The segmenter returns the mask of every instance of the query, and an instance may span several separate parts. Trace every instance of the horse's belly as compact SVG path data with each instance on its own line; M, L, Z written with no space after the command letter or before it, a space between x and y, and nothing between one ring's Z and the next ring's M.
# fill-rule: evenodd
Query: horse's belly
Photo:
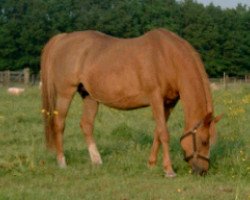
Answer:
M145 95L143 91L135 90L135 88L131 87L122 87L120 84L120 88L114 86L110 88L111 87L105 87L103 84L102 87L94 88L96 89L91 89L89 92L92 97L93 98L99 102L100 102L111 107L117 108L120 109L130 109L144 106L148 105L148 99L146 95Z
M122 109L128 109L143 106L148 103L146 96L138 78L135 71L131 71L125 70L127 71L119 70L107 70L107 71L102 68L95 68L95 73L89 73L84 82L84 85L91 96L98 101L103 103L109 106Z
M139 95L125 96L117 97L117 99L113 99L113 101L109 99L110 100L106 100L104 98L101 102L106 105L112 107L119 109L130 109L142 107L149 105L149 102L147 97L141 94L137 94Z

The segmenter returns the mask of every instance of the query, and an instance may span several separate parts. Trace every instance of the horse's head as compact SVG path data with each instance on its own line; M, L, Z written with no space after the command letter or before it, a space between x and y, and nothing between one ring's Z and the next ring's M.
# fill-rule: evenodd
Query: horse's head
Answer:
M209 167L209 162L210 146L214 143L216 136L215 123L216 123L220 120L222 116L212 117L212 113L210 113L203 119L199 122L189 131L184 134L181 138L181 145L184 151L185 155L185 161L187 161L192 168L193 172L198 174L203 175L208 171Z

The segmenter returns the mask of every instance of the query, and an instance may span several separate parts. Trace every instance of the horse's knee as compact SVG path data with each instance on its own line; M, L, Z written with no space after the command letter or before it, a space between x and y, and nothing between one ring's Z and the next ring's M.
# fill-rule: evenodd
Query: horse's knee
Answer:
M161 133L160 131L159 136L161 143L168 143L169 141L169 136L168 132L164 131L162 132Z
M169 141L169 134L165 128L156 128L156 130L155 130L157 135L158 135L159 138L161 142L168 143Z

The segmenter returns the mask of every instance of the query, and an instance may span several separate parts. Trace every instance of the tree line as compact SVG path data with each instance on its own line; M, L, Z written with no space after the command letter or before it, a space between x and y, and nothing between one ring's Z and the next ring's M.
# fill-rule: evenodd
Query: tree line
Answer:
M239 4L235 9L223 9L212 4L205 6L193 0L185 0L181 1L171 0L59 0L0 0L0 70L16 70L29 66L33 72L38 73L39 71L40 55L43 47L50 37L58 33L82 30L97 30L118 37L124 37L126 38L139 36L151 29L162 27L166 28L176 33L187 40L197 49L205 63L206 70L211 77L219 77L225 72L230 75L235 76L242 76L247 73L250 74L250 11L249 7Z

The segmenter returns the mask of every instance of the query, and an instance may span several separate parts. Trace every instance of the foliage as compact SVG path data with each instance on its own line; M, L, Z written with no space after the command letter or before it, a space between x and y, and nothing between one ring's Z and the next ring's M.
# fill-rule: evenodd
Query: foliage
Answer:
M39 72L39 60L42 48L48 39L57 33L91 29L101 31L119 37L133 37L138 36L153 28L164 27L175 32L189 41L200 53L205 63L206 69L210 76L214 77L221 76L225 71L230 75L240 76L250 72L250 9L240 4L234 9L223 9L212 4L206 7L192 0L185 0L181 1L171 0L63 0L59 1L53 0L38 0L34 1L26 0L0 0L0 70L11 69L19 69L28 66L35 72Z
M64 169L59 169L56 164L55 155L45 150L42 119L40 111L40 100L38 88L29 88L19 96L9 96L5 90L0 90L0 146L0 199L101 199L105 200L130 199L146 200L155 199L193 199L200 200L249 199L250 193L250 150L249 145L250 113L250 87L239 86L231 87L227 90L222 89L215 91L214 96L216 114L225 113L224 118L217 124L218 136L217 141L211 152L211 167L207 177L201 177L189 174L189 168L183 160L179 139L183 131L183 113L179 103L171 115L168 125L171 135L170 146L173 166L177 173L177 177L173 179L164 178L161 161L161 153L156 167L152 169L147 168L147 162L152 142L155 124L152 118L151 110L147 108L137 110L123 111L107 108L101 104L95 123L95 138L104 162L102 166L96 167L91 165L85 142L79 126L81 115L81 99L78 95L74 99L69 112L64 137L64 148L68 167Z

